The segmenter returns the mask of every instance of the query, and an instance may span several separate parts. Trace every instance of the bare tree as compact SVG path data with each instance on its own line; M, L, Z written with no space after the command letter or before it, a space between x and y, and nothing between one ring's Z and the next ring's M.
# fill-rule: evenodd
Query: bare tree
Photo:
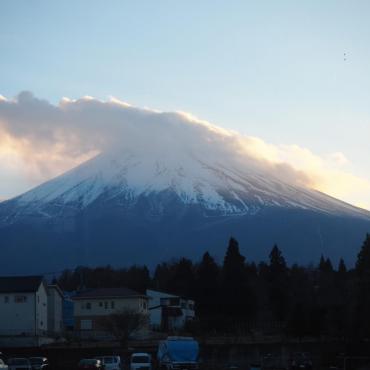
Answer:
M148 315L132 310L128 309L124 309L113 313L107 316L101 317L98 322L99 327L103 330L108 332L121 342L123 346L127 346L128 341L131 335L138 331L147 327L148 323Z

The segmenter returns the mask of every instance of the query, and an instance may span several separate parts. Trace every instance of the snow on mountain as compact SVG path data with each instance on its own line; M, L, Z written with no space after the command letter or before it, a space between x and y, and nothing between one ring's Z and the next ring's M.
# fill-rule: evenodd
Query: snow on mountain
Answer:
M199 204L204 210L206 215L216 214L225 216L252 215L267 207L280 207L292 209L305 209L332 214L350 215L368 218L368 212L361 210L316 191L304 187L286 183L264 169L252 164L241 168L229 158L215 160L202 158L191 152L180 150L174 155L164 149L159 151L143 150L126 150L121 148L103 153L60 176L47 182L16 198L19 216L33 212L52 217L56 210L68 206L80 210L88 206L98 199L107 199L134 203L139 197L158 194L164 191L173 191L183 204ZM53 204L52 213L47 209L49 204Z

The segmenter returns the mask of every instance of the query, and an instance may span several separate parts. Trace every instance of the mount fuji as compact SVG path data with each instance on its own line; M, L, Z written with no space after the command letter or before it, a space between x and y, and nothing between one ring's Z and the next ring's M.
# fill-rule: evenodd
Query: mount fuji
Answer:
M241 167L228 157L211 158L180 146L175 155L158 143L149 148L115 148L102 153L73 169L15 198L0 203L0 234L3 271L54 271L78 265L106 265L152 264L182 256L197 258L207 249L221 260L228 238L232 235L239 240L242 252L251 260L266 259L273 243L278 243L289 262L316 262L322 253L336 260L340 257L353 262L365 233L370 230L370 213L303 186L293 185L252 161Z
M274 243L278 244L289 263L316 263L322 253L336 261L342 256L349 263L353 263L366 233L370 231L370 212L355 207L312 189L317 176L297 170L282 160L272 147L258 139L226 130L182 112L161 112L134 107L115 99L105 102L89 97L76 100L64 99L56 106L23 91L16 100L0 99L0 126L11 136L20 137L19 148L26 144L24 162L29 162L31 168L55 168L60 171L61 156L67 157L65 169L89 156L89 160L23 194L0 203L0 272L5 273L30 273L51 272L82 265L102 265L125 266L133 264L147 264L151 267L157 263L182 256L197 259L207 250L221 262L230 236L237 238L243 254L250 260L260 261L267 258Z

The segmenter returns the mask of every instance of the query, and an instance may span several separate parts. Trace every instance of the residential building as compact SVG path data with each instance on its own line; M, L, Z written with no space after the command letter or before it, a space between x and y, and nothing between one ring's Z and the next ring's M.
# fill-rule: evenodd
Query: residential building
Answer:
M64 293L63 306L63 324L66 331L73 331L74 329L74 303L72 299L72 297L76 295L76 292L62 292Z
M0 277L0 336L34 336L34 337L46 335L48 328L47 299L47 287L42 276L24 276L20 277Z
M183 297L166 293L153 290L147 290L146 293L149 298L149 307L150 321L152 328L164 330L175 331L183 328L188 321L195 318L194 304L195 304L193 300Z
M131 310L145 314L148 314L148 298L145 294L141 294L128 288L101 288L78 293L72 298L74 302L74 316L75 330L80 332L99 331L99 320L101 317L110 315L110 314L124 310Z
M48 324L48 332L52 335L61 335L64 330L63 317L63 302L64 298L61 290L58 285L48 285L47 290Z

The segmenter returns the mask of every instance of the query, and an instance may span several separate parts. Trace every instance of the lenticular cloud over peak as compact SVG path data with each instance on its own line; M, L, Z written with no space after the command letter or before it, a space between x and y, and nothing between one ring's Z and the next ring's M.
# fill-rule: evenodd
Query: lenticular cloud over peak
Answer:
M37 98L30 92L22 92L13 100L2 97L0 101L0 138L1 142L0 157L13 158L12 166L22 173L33 184L37 184L62 173L97 155L119 156L132 152L146 158L161 158L173 163L180 163L189 170L193 162L188 158L192 158L209 163L249 172L265 173L288 184L321 190L336 196L340 195L345 196L346 188L340 189L344 194L337 194L335 184L340 177L340 184L357 184L357 189L367 192L370 188L370 183L343 170L342 166L347 164L345 157L341 152L330 154L324 158L296 145L271 145L259 138L241 135L236 132L222 128L183 112L165 112L135 107L116 98L103 101L88 96L75 100L63 98L58 105L54 105L45 100ZM333 165L333 158L341 159Z
M210 158L215 162L228 160L239 166L256 164L256 159L260 160L259 166L265 165L266 155L257 147L255 138L248 138L198 119L189 114L181 112L162 112L134 107L116 99L111 99L105 102L89 97L84 97L78 100L62 99L58 106L36 98L31 93L23 92L14 100L2 100L0 104L0 126L2 133L18 144L20 155L24 154L29 159L30 151L45 152L45 158L36 156L32 158L35 167L44 167L44 162L53 161L52 154L65 157L71 161L102 152L110 152L124 150L163 156L170 156L176 161L176 155L184 152L196 154Z

